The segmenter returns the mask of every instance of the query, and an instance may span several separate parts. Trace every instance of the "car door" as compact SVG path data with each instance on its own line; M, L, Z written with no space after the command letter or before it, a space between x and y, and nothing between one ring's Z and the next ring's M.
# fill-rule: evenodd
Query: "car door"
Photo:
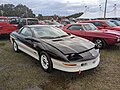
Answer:
M38 52L35 50L34 45L33 34L30 28L24 27L24 29L23 27L19 33L18 40L20 40L16 43L18 43L18 46L20 49L21 50L24 52L37 59L39 59Z
M84 38L89 40L93 40L93 37L96 36L94 32L94 29L92 29L92 24L83 24L84 32L85 36L84 34ZM93 26L94 26L94 25L93 24ZM96 29L97 29L97 28L96 27Z
M72 25L67 28L67 29L69 32L70 33L74 35L79 36L85 38L85 33L83 28L82 25Z

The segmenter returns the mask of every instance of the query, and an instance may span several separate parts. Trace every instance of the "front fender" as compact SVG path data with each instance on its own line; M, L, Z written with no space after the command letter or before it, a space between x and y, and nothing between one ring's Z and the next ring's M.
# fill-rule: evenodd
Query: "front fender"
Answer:
M43 51L47 52L50 56L50 57L54 58L58 60L69 62L69 61L65 55L59 50L51 45L48 44L43 42L44 43L41 43L37 44L37 48L39 52L42 51Z

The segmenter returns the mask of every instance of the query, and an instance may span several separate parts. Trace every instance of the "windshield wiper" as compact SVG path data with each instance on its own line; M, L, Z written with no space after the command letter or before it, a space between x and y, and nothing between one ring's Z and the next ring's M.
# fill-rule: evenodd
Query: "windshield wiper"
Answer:
M56 37L39 37L42 39L54 39Z

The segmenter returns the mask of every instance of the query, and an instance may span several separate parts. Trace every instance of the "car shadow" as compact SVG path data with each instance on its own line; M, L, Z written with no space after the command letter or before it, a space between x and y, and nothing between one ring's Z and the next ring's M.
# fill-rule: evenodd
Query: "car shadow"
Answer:
M3 40L9 40L10 36L9 34L4 34L6 35L0 35L0 41Z

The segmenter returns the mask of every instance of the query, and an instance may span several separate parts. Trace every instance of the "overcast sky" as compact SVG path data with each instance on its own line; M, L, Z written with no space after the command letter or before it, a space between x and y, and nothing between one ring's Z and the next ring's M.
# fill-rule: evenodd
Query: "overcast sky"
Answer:
M18 4L22 4L27 6L28 7L32 9L35 14L51 15L57 14L58 15L63 15L63 16L72 14L80 12L84 12L85 10L85 6L89 7L89 10L87 11L91 12L95 12L99 11L99 5L101 5L102 9L103 10L104 10L104 6L105 0L0 0L0 4L8 4L8 3L16 5ZM120 9L120 0L108 0L108 4L107 9L108 12L112 10L115 3L117 5L117 9Z

